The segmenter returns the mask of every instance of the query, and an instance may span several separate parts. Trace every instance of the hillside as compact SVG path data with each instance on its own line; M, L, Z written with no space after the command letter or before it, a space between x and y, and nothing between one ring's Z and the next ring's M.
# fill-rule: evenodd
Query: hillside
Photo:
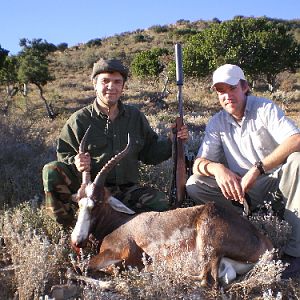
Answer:
M188 38L209 27L210 24L221 22L217 19L210 21L204 21L202 20L191 22L187 20L178 20L175 24L163 25L154 25L146 29L137 29L132 32L125 32L108 37L97 37L85 43L78 44L77 46L71 47L63 53L57 52L55 60L56 64L56 69L63 68L74 68L74 70L91 67L93 62L100 57L117 57L121 59L129 65L134 55L138 52L158 47L167 49L172 51L175 43L184 43ZM300 20L284 20L268 19L280 23L284 23L289 27L296 40L300 42ZM243 18L241 15L235 18Z
M1 110L0 127L0 257L0 299L7 299L31 299L50 294L51 285L74 282L68 277L73 264L69 242L70 232L63 231L61 227L51 222L40 207L44 200L41 173L44 164L55 159L56 140L65 121L73 112L93 101L95 94L90 78L92 64L101 57L120 57L129 67L135 53L155 47L167 48L173 54L174 43L181 42L183 46L187 38L218 20L209 21L196 21L178 20L176 24L164 25L154 25L147 29L141 29L103 38L98 38L62 51L56 51L49 56L51 73L56 78L45 86L45 97L52 106L57 115L54 120L48 119L44 104L35 86L29 85L28 96L17 94L14 98L11 111L5 115ZM226 290L218 292L213 290L205 291L179 272L174 280L168 273L164 275L164 266L158 266L154 273L139 274L134 270L125 274L125 279L118 275L113 278L117 291L103 291L98 287L80 282L80 288L84 299L138 299L137 295L142 299L165 299L166 295L172 295L171 299L195 299L202 296L206 299L239 299L243 298L256 299L299 299L299 281L283 282L275 278L281 265L271 265L261 265L250 277L240 281ZM139 107L145 114L150 123L157 132L165 134L169 124L173 122L178 114L176 98L177 88L174 80L170 80L166 87L167 93L161 94L165 87L165 77L162 75L157 78L139 79L130 76L124 90L123 101ZM200 144L206 124L211 115L220 109L216 95L210 89L211 77L202 79L184 78L183 92L184 110L184 121L190 129L191 138L188 144L188 150L192 153L196 153ZM300 126L300 70L295 73L285 72L279 75L279 89L271 94L263 83L258 84L253 93L273 100L280 105L293 120ZM141 165L141 181L167 192L170 183L172 164L171 160L154 167ZM283 224L269 216L263 222L263 226L276 235L277 243L285 241L288 229ZM287 22L296 39L300 42L300 20L278 20L278 22ZM3 88L0 92L0 104L1 108L6 95ZM84 268L88 258L85 257L81 262ZM174 59L172 55L168 59Z

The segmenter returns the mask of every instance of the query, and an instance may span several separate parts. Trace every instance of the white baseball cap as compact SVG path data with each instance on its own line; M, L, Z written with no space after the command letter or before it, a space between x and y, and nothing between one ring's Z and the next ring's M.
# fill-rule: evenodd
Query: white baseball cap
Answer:
M240 79L245 80L245 76L242 70L239 66L230 64L225 64L216 69L214 73L213 74L213 83L212 88L215 84L220 83L226 83L230 85L237 85Z

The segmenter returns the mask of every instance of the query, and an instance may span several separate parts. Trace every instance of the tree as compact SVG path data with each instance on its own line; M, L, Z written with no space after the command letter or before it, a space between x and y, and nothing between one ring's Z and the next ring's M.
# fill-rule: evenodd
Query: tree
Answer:
M160 61L160 57L168 54L168 50L167 49L159 48L154 48L150 50L143 51L135 55L132 61L131 66L132 74L135 76L143 78L143 77L152 76L157 76L163 71L164 67L163 63Z
M62 43L61 43L56 46L57 50L62 52L67 49L68 49L68 44L64 42Z
M1 47L1 44L0 47L0 71L5 60L8 55L9 51Z
M5 114L7 114L14 95L19 91L19 85L17 76L18 64L18 58L15 56L7 56L2 65L2 67L0 70L0 85L1 85L5 86L7 95L7 98L5 102L3 110Z
M98 38L93 39L89 40L86 44L88 47L92 47L101 46L102 44L102 39Z
M9 51L5 49L3 49L0 44L0 86L4 85L6 89L7 95L8 96L6 101L5 102L3 109L2 109L5 114L7 113L9 105L11 102L11 98L13 94L14 90L10 88L10 84L15 81L16 75L13 66L14 66L13 61L8 55Z
M225 63L231 63L236 64L242 67L250 80L255 80L259 78L265 79L267 83L274 87L277 74L286 70L294 72L300 65L300 45L295 40L285 24L271 21L266 18L251 18L237 17L233 20L220 23L221 24L214 23L209 28L190 38L185 46L183 54L183 58L186 74L193 76L202 77L208 75L219 66Z
M43 86L47 84L48 80L49 82L55 79L50 75L48 67L48 62L46 54L35 48L26 48L20 56L19 62L18 77L19 81L25 84L31 83L38 87L40 94L41 99L43 100L48 114L49 118L54 119L55 115L52 108L48 103L43 94Z
M54 44L50 43L49 44L46 40L42 40L41 38L31 40L31 41L25 38L21 38L19 44L21 48L22 46L24 52L25 51L28 49L34 49L45 54L48 54L57 50L57 48Z

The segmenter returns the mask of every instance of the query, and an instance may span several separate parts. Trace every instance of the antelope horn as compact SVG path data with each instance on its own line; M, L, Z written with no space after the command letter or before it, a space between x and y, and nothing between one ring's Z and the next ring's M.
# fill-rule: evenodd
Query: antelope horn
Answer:
M86 144L88 133L91 127L91 124L87 129L80 143L79 148L79 153L84 153L86 150ZM82 173L82 184L87 184L91 181L91 177L90 172L84 171Z
M79 145L79 153L83 153L87 150L85 149L86 147L86 142L88 134L88 133L91 127L91 124L87 129Z
M97 175L94 181L94 185L99 187L104 186L105 179L107 175L116 164L127 155L130 149L131 144L130 143L130 138L128 133L128 141L126 147L119 153L110 159L102 168Z

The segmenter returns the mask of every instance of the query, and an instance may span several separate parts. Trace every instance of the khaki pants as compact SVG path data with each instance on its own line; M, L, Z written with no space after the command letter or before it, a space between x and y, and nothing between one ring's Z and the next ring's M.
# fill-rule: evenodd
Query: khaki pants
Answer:
M284 219L292 226L292 233L288 242L284 250L287 254L297 257L300 257L300 152L297 152L290 155L281 169L271 174L260 176L251 190L247 192L251 199L253 207L263 203L269 197L269 193L273 193L278 189L281 191L285 205ZM224 197L214 178L210 177L196 175L192 175L188 180L186 184L187 193L197 204L201 204L213 201L223 206L230 207L234 207L231 202Z

